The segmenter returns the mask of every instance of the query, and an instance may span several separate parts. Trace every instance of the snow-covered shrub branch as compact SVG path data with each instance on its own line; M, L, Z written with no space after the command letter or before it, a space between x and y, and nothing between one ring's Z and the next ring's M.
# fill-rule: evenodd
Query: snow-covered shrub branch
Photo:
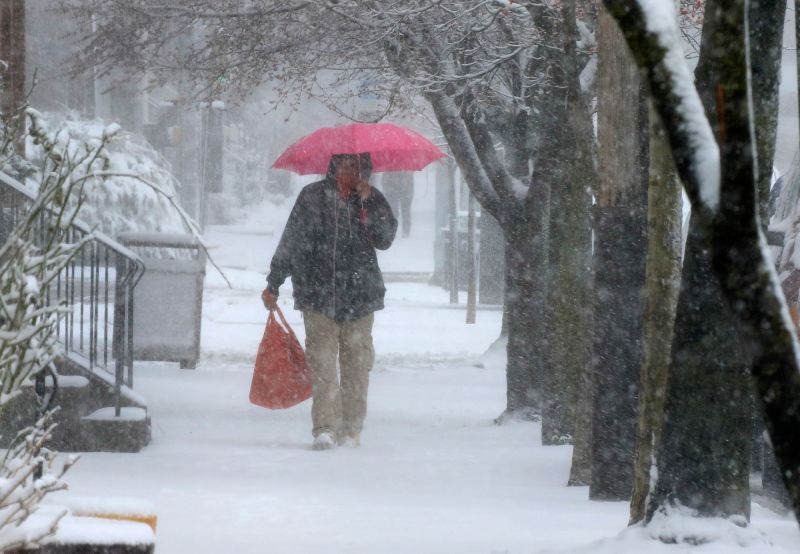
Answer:
M93 163L110 136L105 136L99 145L75 157L50 139L41 126L39 114L30 109L17 115L30 117L29 133L33 141L40 145L44 154L37 196L21 213L0 248L0 410L20 393L36 374L54 367L54 360L63 352L58 339L58 325L69 309L66 305L50 301L51 285L84 245L93 238L90 233L70 243L69 229L83 203L81 179L75 179L75 169L82 163ZM63 514L39 514L35 520L29 519L47 494L66 487L61 477L75 461L70 458L58 471L54 469L55 453L43 448L53 429L52 414L46 413L30 428L21 431L0 464L0 552L15 548L36 546L42 539L52 534ZM0 152L0 160L5 161L14 153Z
M125 132L116 125L108 126L97 120L91 121L67 119L62 120L51 113L38 118L38 124L53 146L76 162L72 171L73 179L86 178L80 220L112 237L126 231L155 232L184 232L184 221L168 199L175 197L180 185L170 172L167 161L140 136ZM33 160L42 160L46 154L41 145L32 144ZM158 186L158 190L126 176L135 174ZM102 178L92 177L102 170L108 174ZM106 140L109 129L113 130L113 140ZM96 152L96 158L85 157L86 152Z
M33 140L41 146L45 155L37 197L23 213L21 218L0 247L0 407L20 392L20 388L35 374L51 366L61 351L58 341L58 324L68 310L66 306L48 301L51 285L84 244L93 239L89 233L71 244L68 240L68 230L83 203L83 184L74 178L75 169L79 164L95 160L106 139L96 148L85 153L76 160L50 140L40 125L37 111L29 110L28 114L31 119L30 133Z
M69 456L61 465L57 464L56 453L43 446L50 438L55 425L52 421L53 412L47 412L34 425L19 432L11 447L7 450L0 466L0 552L21 548L33 548L39 545L42 540L54 534L60 521L67 513L66 509L47 513L37 512L38 505L50 493L66 489L67 485L63 480L63 476L77 461L77 456ZM36 514L35 519L29 516Z

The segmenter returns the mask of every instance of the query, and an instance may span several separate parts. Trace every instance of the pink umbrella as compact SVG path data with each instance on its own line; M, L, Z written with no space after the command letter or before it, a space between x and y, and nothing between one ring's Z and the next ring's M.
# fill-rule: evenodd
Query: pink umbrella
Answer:
M366 152L370 153L374 172L420 170L430 163L445 156L438 147L416 132L390 123L356 123L342 126L321 128L293 144L274 162L273 167L291 170L301 175L326 173L331 156L337 154L357 154Z

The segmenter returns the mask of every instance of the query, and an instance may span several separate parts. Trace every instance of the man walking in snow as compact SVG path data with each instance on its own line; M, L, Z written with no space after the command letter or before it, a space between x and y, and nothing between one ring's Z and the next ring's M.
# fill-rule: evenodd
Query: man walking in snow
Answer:
M326 178L305 187L298 197L272 260L262 300L267 308L275 308L280 287L289 275L292 279L295 308L303 312L306 335L306 357L313 374L312 432L314 437L313 448L317 450L331 449L338 444L358 446L366 412L369 373L374 361L372 334L374 312L383 308L385 289L375 249L388 249L395 237L397 222L384 196L369 184L371 158L367 153L356 155L336 155L331 158ZM337 353L341 376L337 375Z

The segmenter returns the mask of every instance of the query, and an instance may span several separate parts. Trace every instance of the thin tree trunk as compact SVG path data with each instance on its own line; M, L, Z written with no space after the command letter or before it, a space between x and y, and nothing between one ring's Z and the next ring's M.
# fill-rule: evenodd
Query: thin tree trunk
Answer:
M682 213L681 186L676 174L669 147L660 122L651 109L650 126L650 151L648 203L648 248L646 268L646 297L644 321L644 356L641 369L637 435L634 468L634 486L631 504L630 524L644 520L647 496L650 492L650 472L656 445L660 443L674 323L680 282Z
M752 59L752 90L757 149L758 171L757 185L759 209L762 231L766 231L769 224L769 202L777 132L782 36L776 29L782 29L786 7L780 2L751 2L749 11L750 29L750 51ZM761 470L763 489L766 494L771 494L785 505L789 505L789 499L768 441L764 440L764 424L761 410L757 409L754 419L754 436L752 453L753 471ZM796 25L800 14L795 14Z
M458 271L459 265L458 260L457 199L456 190L457 186L456 171L455 163L448 161L448 173L450 177L448 194L449 204L449 223L448 227L449 231L449 264L448 281L450 296L450 304L458 304L459 298L458 281L459 283Z
M598 29L599 58L598 77L598 154L600 165L600 177L594 223L595 237L594 263L595 285L593 347L593 390L592 479L589 498L599 500L629 500L633 487L633 465L636 425L637 392L642 355L642 292L645 278L646 235L646 185L642 165L642 123L646 110L630 108L642 105L638 71L614 22L604 11L600 13Z
M750 40L750 48L752 75L753 114L758 164L757 188L760 220L765 233L769 222L769 196L772 179L778 118L778 109L783 22L786 10L786 2L758 0L749 2Z
M797 46L800 45L800 0L794 0L794 11L795 21L796 61L797 83L798 114L800 114L800 47ZM798 119L798 131L800 134L800 116Z
M475 226L476 212L474 196L469 193L468 206L468 224L467 273L467 277L468 283L467 288L466 324L474 324L476 320L477 288L477 278L475 252Z

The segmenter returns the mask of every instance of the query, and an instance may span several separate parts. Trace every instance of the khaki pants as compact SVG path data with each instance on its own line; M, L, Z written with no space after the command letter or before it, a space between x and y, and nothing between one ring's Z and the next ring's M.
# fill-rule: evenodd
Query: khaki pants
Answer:
M374 361L374 352L372 340L374 313L353 322L339 323L317 312L305 311L304 318L306 337L306 357L313 374L312 431L314 438L325 431L335 436L352 436L361 432L366 413L369 373ZM337 353L340 367L340 379L337 373Z

